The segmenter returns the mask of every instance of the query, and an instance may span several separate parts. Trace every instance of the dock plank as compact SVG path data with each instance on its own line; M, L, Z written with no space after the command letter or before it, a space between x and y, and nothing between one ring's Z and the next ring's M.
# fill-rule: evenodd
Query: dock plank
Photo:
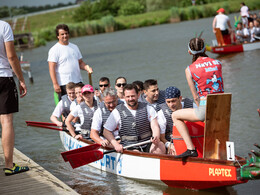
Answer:
M0 141L0 185L0 194L2 195L9 194L7 195L18 194L65 194L63 195L70 194L78 194L78 193L61 181L31 159L16 149L14 149L14 162L22 166L29 165L30 170L26 172L10 176L5 176L3 171L4 165L4 157L3 153L1 139Z

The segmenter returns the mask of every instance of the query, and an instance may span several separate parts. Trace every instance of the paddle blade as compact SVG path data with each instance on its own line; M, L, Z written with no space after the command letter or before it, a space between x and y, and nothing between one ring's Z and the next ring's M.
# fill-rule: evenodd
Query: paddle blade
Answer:
M67 158L70 164L73 169L79 167L96 161L103 158L103 152L99 150L95 150L91 151L87 151L79 153L71 154L72 155L67 155Z
M69 161L68 160L68 156L74 154L79 154L83 152L97 150L101 147L101 145L96 143L94 144L93 144L79 148L63 152L61 154L65 162Z

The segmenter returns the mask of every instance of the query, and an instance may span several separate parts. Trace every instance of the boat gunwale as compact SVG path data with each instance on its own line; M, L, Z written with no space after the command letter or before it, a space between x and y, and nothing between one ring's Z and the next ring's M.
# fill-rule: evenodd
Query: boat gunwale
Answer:
M174 158L174 156L167 154L154 154L143 152L139 152L127 150L124 150L122 154L124 154L141 157L153 158L163 160L168 160L181 161L186 163L189 162L195 163L210 164L220 165L231 166L238 168L243 165L246 164L246 159L239 156L236 156L237 160L235 161L222 160L216 159L200 158L194 157L190 157L186 159L178 158ZM76 141L81 142L88 144L94 144L95 142L89 140L83 139L81 139ZM113 150L113 148L111 147L102 147L101 145L101 149L108 150ZM68 135L72 137L69 132L64 132L62 133L67 133Z

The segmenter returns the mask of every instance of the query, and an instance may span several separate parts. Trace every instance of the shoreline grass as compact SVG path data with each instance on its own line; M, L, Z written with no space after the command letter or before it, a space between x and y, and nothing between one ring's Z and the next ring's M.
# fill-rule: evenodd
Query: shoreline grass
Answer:
M72 12L75 11L75 8L71 8L71 9L33 16L28 17L28 21L30 22L30 29L33 35L35 47L45 45L47 41L56 40L55 29L56 25L60 23L66 23L70 27L71 37L76 37L81 36L92 35L100 33L111 32L127 29L136 28L147 26L162 24L173 22L178 22L188 20L192 20L202 18L211 17L216 15L216 10L222 7L226 10L226 14L234 13L239 12L241 0L233 0L231 1L227 1L212 3L204 5L191 6L183 8L172 7L172 9L149 12L142 14L133 15L129 16L120 16L116 17L110 16L106 16L98 20L94 20L82 22L77 23L73 22L72 16ZM256 10L260 9L260 0L244 0L245 4L249 7L250 10ZM24 21L23 19L19 19L18 22Z

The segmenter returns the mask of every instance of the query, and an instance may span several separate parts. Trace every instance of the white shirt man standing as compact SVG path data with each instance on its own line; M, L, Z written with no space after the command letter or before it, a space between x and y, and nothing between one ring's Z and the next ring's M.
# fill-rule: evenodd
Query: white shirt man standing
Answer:
M82 82L81 74L80 73L80 69L85 70L89 73L93 72L92 68L88 65L86 65L82 59L81 53L78 47L74 44L69 42L69 27L65 24L60 24L56 26L56 34L58 41L49 51L48 55L49 71L55 92L59 94L60 97L66 94L66 83L72 82L76 83Z

